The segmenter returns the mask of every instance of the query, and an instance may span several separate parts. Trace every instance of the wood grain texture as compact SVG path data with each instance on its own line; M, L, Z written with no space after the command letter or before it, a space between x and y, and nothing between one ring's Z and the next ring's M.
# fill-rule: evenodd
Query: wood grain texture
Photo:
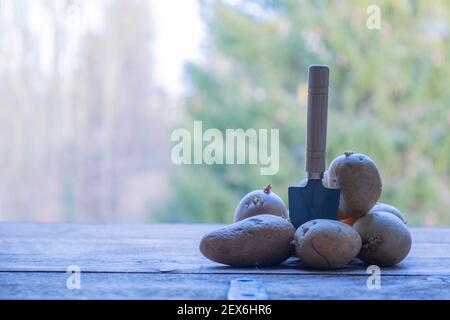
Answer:
M14 223L0 223L0 299L25 298L139 298L159 299L186 298L190 299L205 298L210 299L225 298L229 283L233 279L245 276L264 282L269 298L274 299L333 298L414 298L423 299L429 291L429 298L449 299L450 285L450 229L440 229L412 228L413 246L409 256L396 267L382 269L382 282L387 286L376 292L368 290L365 284L368 276L365 267L357 259L341 270L321 271L306 269L297 258L292 258L280 266L268 268L232 268L208 261L199 253L198 244L203 234L222 226L218 225L115 225L111 224L101 225ZM71 265L77 265L81 267L83 287L78 292L66 289L65 282L67 278L66 268Z
M329 75L329 67L324 65L310 65L308 72L308 89L307 112L307 124L306 159L305 163L306 167L306 171L308 174L319 173L321 178L325 168L327 124L328 114L328 97Z
M240 276L230 274L226 275L218 274L213 276L202 274L176 274L98 273L85 273L81 275L81 290L67 290L66 285L66 277L64 273L43 272L39 273L29 272L0 272L0 298L5 299L226 299L230 282ZM369 290L366 285L367 276L309 275L291 276L267 274L251 275L254 280L261 281L270 299L421 299L450 299L450 283L448 277L428 276L418 276L414 277L404 276L382 277L380 290Z

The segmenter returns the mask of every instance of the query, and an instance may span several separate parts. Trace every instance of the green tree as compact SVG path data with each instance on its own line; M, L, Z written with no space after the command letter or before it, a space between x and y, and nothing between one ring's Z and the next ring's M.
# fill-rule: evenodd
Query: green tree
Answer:
M449 38L450 4L445 1L432 2L418 1L377 1L381 11L381 29L369 30L365 24L369 16L366 11L372 1L337 1L255 0L233 5L222 1L203 1L203 15L209 34L205 64L188 64L187 70L193 94L185 100L188 116L187 123L202 119L204 128L280 128L280 170L276 176L260 176L257 166L202 166L180 167L173 177L174 193L166 220L183 221L230 222L235 206L242 195L271 182L275 191L287 202L287 188L304 177L305 105L306 74L309 63L323 63L331 66L331 88L329 104L328 153L329 161L346 150L354 150L369 155L378 165L383 177L383 194L381 200L399 207L406 215L411 224L449 224L450 218L447 214L450 196L450 91L446 89L446 81L450 72L448 55L450 44Z

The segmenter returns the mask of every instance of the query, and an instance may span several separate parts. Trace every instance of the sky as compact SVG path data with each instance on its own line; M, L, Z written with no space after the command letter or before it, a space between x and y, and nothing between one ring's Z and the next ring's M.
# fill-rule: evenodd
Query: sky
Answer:
M185 61L201 61L201 52L200 47L204 34L203 25L199 13L198 0L152 0L152 11L154 22L155 31L154 47L156 75L156 81L160 85L172 96L178 96L185 93L185 87L183 83L183 65Z
M178 97L186 92L186 87L183 82L183 66L186 61L201 61L201 52L200 47L204 34L203 24L199 14L198 0L147 0L150 4L153 29L153 46L155 62L155 73L154 78L158 86L162 87L171 96ZM70 42L68 46L74 50L69 50L67 59L68 63L67 68L71 68L80 36L87 30L102 29L102 16L101 1L81 0L67 7L65 21L67 23ZM39 51L42 52L40 66L44 73L51 71L54 56L53 52L54 48L52 31L53 26L49 11L45 9L45 1L31 1L26 2L29 12L27 19L31 30L35 31L35 35L39 40ZM0 0L0 27L8 31L10 47L15 51L20 52L19 42L15 41L20 35L19 30L15 30L13 7L18 4L11 0ZM9 63L21 63L20 54L17 54L17 61L9 61ZM63 1L54 3L64 5Z

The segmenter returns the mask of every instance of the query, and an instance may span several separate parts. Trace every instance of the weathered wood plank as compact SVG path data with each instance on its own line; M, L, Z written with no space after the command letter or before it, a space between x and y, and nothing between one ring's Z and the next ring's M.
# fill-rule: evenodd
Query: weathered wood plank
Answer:
M162 259L158 260L134 258L100 258L93 256L74 258L64 258L58 259L39 256L24 258L20 261L15 257L0 256L0 272L13 271L20 271L27 272L38 271L65 272L67 267L71 265L78 265L83 272L134 273L167 273L190 274L194 273L203 274L272 274L301 275L305 274L328 275L366 275L366 266L356 259L343 268L336 270L311 270L302 265L298 259L292 258L280 266L260 268L233 268L205 260L203 264L185 259ZM387 275L435 275L450 276L450 258L442 259L408 258L397 266L388 268L382 268L383 273Z
M0 223L0 271L54 271L65 272L67 266L76 264L84 271L97 272L137 272L160 273L164 272L181 273L230 273L253 274L264 273L287 274L346 274L365 275L365 267L355 262L342 270L317 272L305 269L294 258L282 266L260 269L253 268L239 269L226 267L209 261L202 257L198 249L198 242L203 234L218 227L217 225L93 225L14 223ZM396 267L382 270L387 274L396 275L450 275L450 242L444 242L449 229L413 229L413 246L408 258ZM441 242L430 236L435 231Z
M5 238L27 238L31 237L57 239L61 238L72 239L121 239L195 239L200 237L207 232L223 226L224 225L206 224L94 224L60 223L43 223L11 222L0 222L0 237Z
M126 239L94 239L90 238L76 239L52 238L4 238L0 236L0 254L33 255L63 256L92 255L98 255L100 252L103 256L114 255L122 255L145 256L157 257L162 255L169 256L177 254L181 252L187 255L197 256L199 254L198 247L200 239ZM426 243L414 242L409 256L417 258L450 258L450 243Z
M409 257L396 267L382 269L382 289L369 291L366 286L367 275L365 266L356 260L341 270L327 271L307 270L296 257L279 266L270 268L231 268L214 263L202 257L198 249L198 244L202 235L220 226L217 225L87 225L65 224L0 223L0 299L7 299L87 299L128 299L225 299L230 281L243 276L263 282L270 299L385 299L450 299L450 229L412 229L413 245ZM66 267L77 264L82 270L82 290L68 290L66 286Z
M234 275L175 274L97 273L81 273L81 290L69 290L66 286L67 274L61 273L41 272L43 273L0 272L0 299L226 299L230 281L238 277ZM269 299L421 299L450 299L450 282L448 277L430 276L387 276L381 278L381 289L369 290L366 284L368 276L306 275L253 275L249 278L262 282L267 292Z
M200 239L203 234L223 226L224 225L204 224L74 224L30 223L0 222L0 238L5 239L30 238L30 237L39 238L62 239L60 238L81 240L86 239L107 239L111 240L118 239L191 239ZM415 243L450 243L450 228L410 228Z

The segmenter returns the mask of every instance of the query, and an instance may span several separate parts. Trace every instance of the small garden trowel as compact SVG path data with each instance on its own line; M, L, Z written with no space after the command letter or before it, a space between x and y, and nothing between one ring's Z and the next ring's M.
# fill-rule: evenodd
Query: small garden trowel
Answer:
M296 228L309 220L318 219L337 219L340 195L340 189L331 189L324 187L322 180L325 169L326 147L327 121L328 96L329 76L329 67L325 65L310 65L308 72L308 87L307 120L306 155L306 163L307 183L303 186L291 186L288 190L290 219Z

